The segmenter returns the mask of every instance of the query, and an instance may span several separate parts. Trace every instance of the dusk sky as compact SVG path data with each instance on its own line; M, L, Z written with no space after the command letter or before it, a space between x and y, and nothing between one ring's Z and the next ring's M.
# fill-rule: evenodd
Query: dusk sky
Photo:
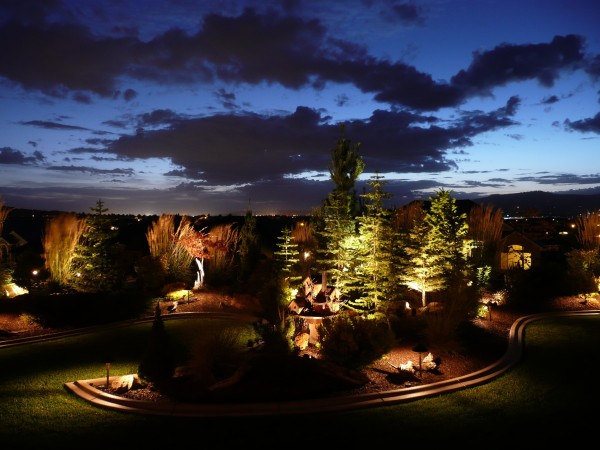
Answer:
M356 186L359 194L372 175L382 176L393 207L404 205L415 199L427 199L442 187L457 198L477 199L491 194L536 191L600 194L600 2L587 0L415 0L410 2L381 0L198 1L188 0L1 0L0 9L0 198L9 207L88 212L100 198L111 213L154 214L274 214L311 214L333 188L327 167L344 123L346 139L357 145L367 167Z

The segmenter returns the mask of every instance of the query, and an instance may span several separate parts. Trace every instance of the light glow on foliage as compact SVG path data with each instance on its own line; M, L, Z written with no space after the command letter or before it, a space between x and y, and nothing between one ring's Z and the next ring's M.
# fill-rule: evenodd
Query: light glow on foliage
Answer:
M11 298L13 298L17 296L27 294L28 290L19 286L14 283L10 283L4 286L4 288L6 297Z
M190 298L188 297L192 295L192 290L182 289L178 289L180 290L172 291L166 294L166 297L170 300L178 300Z

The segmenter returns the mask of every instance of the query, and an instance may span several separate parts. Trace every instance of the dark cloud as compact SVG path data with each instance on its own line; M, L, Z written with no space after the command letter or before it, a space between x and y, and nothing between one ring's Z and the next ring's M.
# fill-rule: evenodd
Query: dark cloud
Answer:
M594 117L575 121L565 120L565 127L571 130L583 132L590 132L600 134L600 113L597 113Z
M101 175L112 174L125 175L130 176L135 174L135 171L132 169L101 169L93 167L85 166L49 166L47 170L55 171L68 172L78 172Z
M169 175L186 177L192 180L205 180L206 184L219 185L253 183L275 180L285 174L296 175L306 172L326 170L331 156L330 152L341 135L340 128L327 122L319 112L305 107L300 107L290 115L268 116L253 114L231 114L171 121L171 125L164 129L140 132L134 135L121 137L110 144L105 151L127 158L169 158L179 169ZM488 113L474 112L464 115L453 123L443 128L436 117L400 111L376 111L366 120L353 120L346 122L346 138L360 137L360 150L369 171L409 173L440 172L457 169L456 163L447 158L446 152L457 147L468 147L472 145L471 139L478 134L516 124L506 115L513 112L519 102L513 97L507 101L507 106ZM155 117L170 121L171 115L159 110Z
M3 24L0 28L0 52L3 56L3 63L0 67L0 74L9 80L18 83L26 89L38 90L51 97L66 98L70 92L76 92L76 100L85 101L86 96L80 92L92 92L105 97L111 97L116 89L117 77L124 74L133 53L131 47L135 42L128 38L114 38L98 39L84 26L69 24L50 24L42 26L31 26L12 21Z
M560 184L596 184L600 183L600 174L596 174L583 176L572 174L549 174L545 175L541 174L536 174L536 176L528 177L519 177L518 180L523 181L533 181L539 184L546 185L551 184L555 185Z
M231 83L277 83L287 88L297 89L308 86L320 89L330 82L352 84L366 93L372 93L376 101L422 110L436 110L443 107L459 105L472 95L489 95L492 88L516 81L536 79L545 86L551 86L563 70L571 69L583 60L583 39L577 35L557 36L548 44L502 45L492 50L474 53L472 65L453 76L450 83L434 81L430 75L402 62L394 62L370 57L361 45L328 36L327 28L317 19L306 19L271 11L261 14L252 9L247 9L238 16L211 14L204 16L200 30L192 36L175 27L146 42L130 37L98 37L81 25L56 23L28 25L13 21L4 23L0 28L0 51L4 56L4 62L0 67L0 75L21 85L26 89L34 89L55 97L66 97L71 91L75 100L84 103L93 101L86 91L105 97L115 97L119 77L125 76L169 84L219 80ZM417 7L411 4L397 4L403 14L417 16ZM123 96L128 102L135 97L135 92L128 88ZM231 98L224 97L226 107L232 108ZM593 73L595 65L587 69Z
M87 163L79 165L53 165L47 170L66 174L78 172L103 180L108 201L147 204L187 205L196 210L221 210L226 201L232 211L244 212L250 204L260 211L306 212L318 205L331 189L327 170L332 150L340 136L340 129L324 106L298 106L295 110L266 113L247 112L252 106L241 94L250 86L277 85L294 91L312 87L321 98L330 93L324 90L334 84L339 87L332 96L338 106L357 108L357 100L346 92L361 91L380 103L382 108L346 121L345 136L359 144L368 172L396 173L387 186L397 204L403 204L435 188L448 187L459 195L467 189L497 187L512 185L515 180L495 178L485 181L450 181L449 172L460 172L459 163L474 160L469 154L482 134L498 130L518 141L527 137L511 131L523 102L532 101L502 90L501 106L493 110L441 110L460 107L473 97L500 95L496 88L534 79L547 88L569 71L584 68L594 82L600 78L600 56L584 55L585 40L580 35L564 34L535 43L505 44L473 52L471 63L448 80L440 80L405 61L372 56L366 43L345 39L339 24L303 3L295 0L260 6L279 10L240 9L231 3L224 13L204 14L170 28L140 23L140 28L126 26L110 13L119 7L89 11L85 22L83 8L61 9L61 2L50 0L4 0L0 6L0 80L36 94L36 101L55 102L58 98L76 102L78 112L89 108L99 97L118 105L118 116L101 123L118 130L120 134L70 125L79 116L50 115L56 120L28 120L17 125L69 132L69 144L81 130L85 135L66 154L75 161L85 154ZM170 105L139 113L139 108L174 86L196 95L199 83L219 101L216 107L227 112L210 116L199 115L215 104L187 106L186 115ZM156 157L173 164L158 170L170 183L182 181L172 190L139 192L115 187L137 171L125 166ZM387 22L405 28L424 24L426 12L419 2L385 1ZM26 154L11 147L0 148L0 164L36 164L46 161L41 153ZM595 176L584 177L547 173L517 180L551 184L598 182ZM600 113L591 118L562 122L567 130L600 134ZM61 186L42 191L29 190L23 194L58 199L68 196ZM90 161L123 161L124 168L96 169ZM99 194L83 189L74 196L92 195L80 210L88 210ZM567 97L557 89L558 94L543 98L542 103L549 106ZM360 3L376 14L382 3L368 1ZM45 141L32 136L29 144L50 147ZM419 48L417 41L405 43L404 48ZM365 180L356 184L359 191L367 185ZM412 173L411 180L400 177ZM150 84L155 91L145 91Z
M126 89L123 93L123 99L128 102L133 100L134 99L138 96L138 94L135 90L131 89Z
M510 82L537 79L540 84L547 87L553 86L555 80L559 77L562 70L573 69L584 59L583 48L584 41L582 37L575 35L555 36L549 44L537 44L519 45L503 44L490 51L473 53L473 61L468 69L459 71L451 80L452 85L471 95L489 95L492 88L505 85Z
M229 110L237 108L236 99L236 95L232 92L228 92L224 89L220 89L215 92L215 97L217 97L221 103L223 107Z
M71 130L87 130L86 128L77 126L61 124L61 123L45 121L37 120L30 121L22 122L21 121L21 125L25 125L48 129Z
M421 25L425 22L424 13L424 9L414 3L408 3L396 3L391 6L391 11L394 17L397 17L402 23L407 24L412 24ZM389 13L383 15L387 17Z
M142 127L145 126L159 126L172 123L179 119L179 115L173 111L169 109L158 109L146 114L144 114L138 117L138 126Z
M559 100L557 96L556 95L552 95L542 99L542 104L553 104L558 102Z
M595 56L589 60L589 63L587 67L586 66L586 71L592 78L596 80L600 79L600 55Z
M44 161L45 159L44 155L38 151L34 151L32 155L28 156L20 151L13 149L9 147L0 148L0 164L30 165L39 163Z

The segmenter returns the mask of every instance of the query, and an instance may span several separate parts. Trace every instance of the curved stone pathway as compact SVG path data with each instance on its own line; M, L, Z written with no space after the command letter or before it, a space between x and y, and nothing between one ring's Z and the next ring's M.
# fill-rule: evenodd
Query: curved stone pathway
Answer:
M376 393L353 395L342 397L275 402L226 404L198 404L171 402L149 402L120 397L108 394L95 386L105 386L106 378L80 380L64 384L70 391L87 401L95 405L124 412L168 416L206 417L290 415L317 412L331 412L398 404L455 391L486 383L503 374L517 363L522 355L524 344L524 333L526 325L534 321L550 317L565 316L600 315L600 310L587 310L537 314L522 317L516 320L511 327L510 331L507 351L500 360L474 373L430 384ZM186 317L190 313L181 315Z

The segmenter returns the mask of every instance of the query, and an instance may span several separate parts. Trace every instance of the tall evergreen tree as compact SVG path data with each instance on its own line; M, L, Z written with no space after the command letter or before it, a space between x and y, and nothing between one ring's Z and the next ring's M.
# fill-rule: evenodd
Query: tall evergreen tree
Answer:
M152 382L160 386L162 384L169 381L175 370L175 365L170 337L165 328L164 322L161 315L160 305L157 303L155 309L155 315L150 334L149 341L138 367L138 376L142 379L148 382Z
M250 209L246 213L244 222L240 232L239 241L239 247L237 251L239 258L239 272L238 281L244 281L253 271L260 257L260 238L256 230L256 218Z
M106 215L109 209L104 207L104 203L100 198L94 207L90 208L92 214L86 215L87 226L81 237L80 241L76 248L73 260L73 269L77 274L74 283L77 290L88 292L107 292L117 290L123 286L126 271L122 266L123 258L121 258L122 245L118 244L116 240L118 229L112 225L110 216Z
M296 282L301 281L301 277L295 273L295 265L299 262L298 253L298 246L294 241L292 234L292 230L288 227L284 227L280 236L277 237L277 249L274 253L276 268L288 282L291 286Z
M368 183L370 188L369 192L362 195L364 202L364 214L358 218L359 225L360 261L358 271L362 287L362 298L363 306L369 309L379 309L391 299L394 288L393 283L393 268L392 251L393 241L391 221L391 214L384 204L385 200L391 199L392 195L384 190L385 183L382 176L375 174Z
M443 289L449 286L458 287L467 284L468 278L472 276L467 263L468 247L467 235L468 229L465 213L460 213L456 204L456 200L452 198L449 191L441 189L430 200L430 208L425 212L424 220L416 224L410 232L406 249L408 263L401 276L402 283L421 292L422 305L427 306L426 293Z
M442 260L446 282L462 282L471 275L468 271L467 263L468 249L468 233L467 214L459 212L455 199L451 197L451 192L441 189L430 200L430 208L427 212L426 219L430 229L429 237L435 250L440 256Z
M331 152L332 158L329 168L331 179L334 184L334 188L325 201L317 224L322 227L316 231L319 235L320 269L330 272L334 285L347 294L349 290L356 289L356 282L353 264L356 260L356 248L357 230L355 217L358 212L358 202L354 186L357 179L364 170L365 165L359 152L360 144L353 145L351 141L346 139L344 134L345 128L341 125L342 137L338 140L335 148Z
M430 226L425 220L421 220L414 223L405 240L404 252L406 260L405 266L399 275L399 281L411 289L418 291L421 295L421 303L423 307L427 306L427 300L426 296L427 292L432 292L440 290L445 286L443 261L441 255L437 252L438 248L430 239Z

